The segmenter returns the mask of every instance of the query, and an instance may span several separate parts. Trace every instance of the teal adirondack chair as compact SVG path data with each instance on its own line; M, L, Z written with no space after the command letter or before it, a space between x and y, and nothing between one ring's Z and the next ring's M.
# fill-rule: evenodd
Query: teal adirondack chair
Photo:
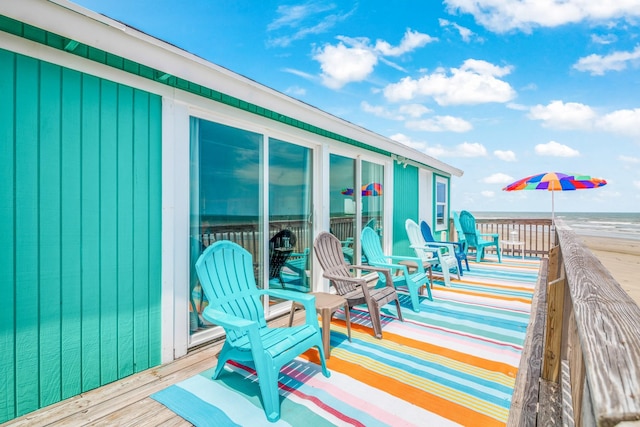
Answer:
M428 294L428 299L433 300L430 287L430 279L424 268L422 260L416 257L396 256L386 256L381 248L380 237L372 228L366 227L361 232L362 249L367 258L369 266L387 268L391 270L391 274L394 286L396 287L404 285L408 288L413 310L416 312L420 311L420 301L419 296L422 292L422 289L426 287ZM409 261L415 264L416 268L416 272L410 273L407 265L398 263L402 261ZM380 283L386 283L385 275L378 273ZM396 272L402 273L398 276Z
M454 211L453 216L454 227L456 231L458 244L461 244L462 251L466 256L468 252L468 247L465 236L460 223L459 216L458 212Z
M476 262L480 262L485 254L485 248L491 246L495 246L498 258L498 262L501 262L501 256L499 240L499 235L496 233L481 233L477 230L475 217L469 212L465 210L461 210L459 218L461 227L465 237L467 244L469 248L475 248L476 252Z
M316 314L314 296L298 292L285 290L265 290L257 288L254 276L252 257L250 253L235 243L228 241L218 241L207 248L198 259L195 266L198 277L209 302L203 313L205 319L224 328L227 336L218 358L218 363L213 376L215 380L221 373L227 361L231 360L243 362L253 361L256 369L265 412L268 420L273 423L280 418L280 403L278 389L279 372L283 366L311 347L317 347L319 353L323 374L327 377L331 376L325 365L325 356ZM306 313L306 322L302 325L291 327L272 328L267 325L261 295L296 301L304 305Z

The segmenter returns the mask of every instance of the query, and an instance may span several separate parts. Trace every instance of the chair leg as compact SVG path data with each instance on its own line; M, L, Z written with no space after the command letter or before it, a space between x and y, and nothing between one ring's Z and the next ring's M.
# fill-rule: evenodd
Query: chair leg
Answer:
M330 377L330 373L327 368L326 364L324 348L323 342L320 338L316 344L314 344L318 351L322 369L323 375L328 378Z
M416 312L420 312L420 306L419 308L420 301L418 296L421 286L418 286L418 284L414 283L407 278L408 279L406 279L409 290L412 306L413 311ZM429 292L430 294L430 289Z
M425 287L427 291L427 298L431 301L433 301L433 298L431 289L428 283Z
M467 271L470 271L469 264L468 265L468 260L465 256L464 262L465 261Z
M226 363L229 359L229 353L226 342L225 343L218 356L218 359L216 368L212 377L213 380L217 379L223 370Z
M449 287L451 286L450 275L449 269L443 264L441 264L441 268L443 276L443 278L445 286Z
M396 292L395 301L398 317L400 321L404 321L402 316L400 302ZM429 293L430 295L430 290Z
M280 398L278 390L278 377L279 373L273 365L271 360L266 360L254 360L263 402L263 406L267 417L270 422L278 421L280 417Z
M498 262L501 263L501 253L499 245L500 244L496 244L498 258Z
M371 301L369 305L369 313L370 315L375 337L379 339L382 339L381 321L380 316L380 310L377 301Z

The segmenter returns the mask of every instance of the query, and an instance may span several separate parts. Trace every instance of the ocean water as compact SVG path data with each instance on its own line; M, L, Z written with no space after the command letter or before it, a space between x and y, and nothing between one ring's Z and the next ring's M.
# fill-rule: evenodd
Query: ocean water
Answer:
M629 212L621 213L591 212L587 213L581 212L555 212L556 219L561 219L575 231L578 235L623 238L640 240L640 212L633 213ZM471 212L478 218L530 218L534 219L541 218L551 218L551 214L547 212Z

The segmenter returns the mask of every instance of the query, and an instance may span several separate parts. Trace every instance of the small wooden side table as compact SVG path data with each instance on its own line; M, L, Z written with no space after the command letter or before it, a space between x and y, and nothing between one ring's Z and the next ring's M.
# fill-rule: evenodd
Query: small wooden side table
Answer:
M346 299L339 295L322 292L314 292L310 294L316 297L315 304L317 313L322 317L322 339L326 358L330 359L330 324L334 313L340 308L344 308L348 338L351 342L350 315L348 304ZM291 309L289 320L289 326L292 325L295 312L298 308L304 308L303 304L293 302Z

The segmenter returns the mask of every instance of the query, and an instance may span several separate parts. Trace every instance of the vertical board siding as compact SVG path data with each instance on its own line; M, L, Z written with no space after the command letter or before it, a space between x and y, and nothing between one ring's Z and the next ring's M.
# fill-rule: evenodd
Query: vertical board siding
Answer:
M405 227L405 221L409 218L418 221L419 211L419 188L418 184L419 174L419 169L410 165L404 166L394 162L394 190L393 213L393 255L413 256L415 253L410 247Z
M0 108L0 234L0 396L0 423L156 365L160 364L161 235L161 100L159 96L72 70L0 49L0 92L3 96Z
M0 235L3 239L0 247L0 374L0 422L13 417L15 410L15 345L16 341L15 328L15 250L14 246L15 238L15 206L13 197L15 185L15 168L14 164L15 140L15 91L16 85L15 64L16 60L15 55L0 49L0 92L4 98L0 104L0 183Z

